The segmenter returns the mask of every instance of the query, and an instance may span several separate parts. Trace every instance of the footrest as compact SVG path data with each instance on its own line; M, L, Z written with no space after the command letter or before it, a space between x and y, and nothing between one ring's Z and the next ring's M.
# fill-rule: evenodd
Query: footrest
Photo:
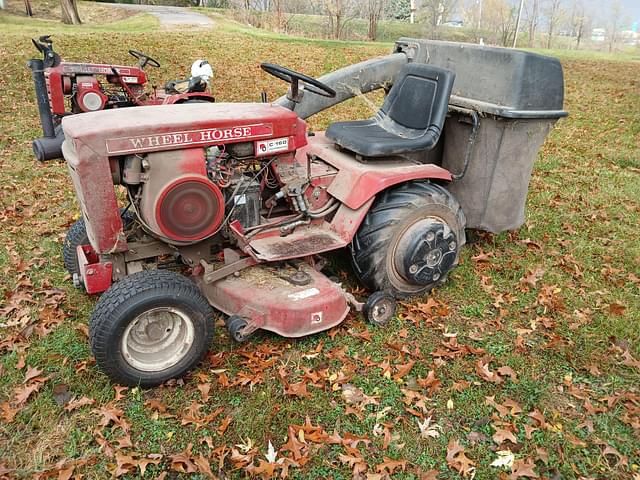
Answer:
M307 256L341 248L346 246L347 242L336 233L326 227L326 223L321 225L298 226L293 233L285 237L275 236L265 237L252 240L248 245L256 252L256 256L262 260L269 261L277 261Z

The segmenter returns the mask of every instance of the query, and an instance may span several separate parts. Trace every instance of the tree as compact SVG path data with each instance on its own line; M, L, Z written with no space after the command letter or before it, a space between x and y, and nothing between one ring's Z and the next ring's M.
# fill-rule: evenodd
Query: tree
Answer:
M368 20L368 37L371 41L376 40L378 31L378 24L382 16L385 2L382 0L365 0L365 13Z
M30 0L24 0L25 8L25 12L27 16L32 17L33 15L33 11L31 5Z
M337 39L342 38L346 27L349 21L353 20L356 16L356 11L354 2L351 0L325 0L324 3L325 11L328 19L330 36Z
M574 0L572 11L571 20L571 33L574 38L576 38L576 49L579 49L581 41L583 38L587 23L587 16L585 7L584 0Z
M388 18L392 18L398 20L407 21L410 19L411 11L411 0L392 0L387 2L386 9L386 14Z
M517 16L517 7L513 5L506 0L485 0L483 7L483 26L490 31L496 32L496 37L493 42L506 46L510 46L513 41L513 37L515 33L515 27Z
M442 23L447 20L455 8L458 0L424 0L421 4L423 9L426 13L428 25L430 26L431 34L432 38L437 36L437 27Z
M559 21L561 14L561 0L550 0L547 10L548 28L547 49L551 49L552 45L553 35L556 27Z
M616 42L618 38L618 31L620 27L621 19L623 11L619 0L614 0L612 4L609 19L608 34L609 52L612 52L615 46Z
M66 24L72 24L76 25L82 23L79 15L77 7L76 0L60 0L62 15L62 22Z
M539 20L539 0L532 0L529 8L529 2L525 2L525 15L527 20L528 28L528 41L527 46L530 48L534 47L535 41L535 37L538 24Z

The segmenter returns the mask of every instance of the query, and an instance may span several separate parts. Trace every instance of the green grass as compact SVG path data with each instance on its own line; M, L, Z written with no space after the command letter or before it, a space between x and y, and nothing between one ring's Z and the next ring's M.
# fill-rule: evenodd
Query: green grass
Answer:
M193 58L207 57L216 70L213 90L220 101L255 101L264 89L272 99L285 92L285 86L260 72L258 62L271 59L314 76L391 50L390 44L313 41L245 29L218 18L215 31L158 31L156 21L140 15L110 25L73 27L0 15L0 52L3 56L0 139L0 273L0 309L21 298L17 309L0 318L0 403L12 404L29 365L49 377L10 422L0 421L0 466L16 470L9 475L26 478L59 465L72 465L88 478L108 478L115 469L118 454L141 456L162 454L160 464L147 466L147 479L172 470L172 457L192 445L193 457L202 454L216 472L222 449L252 442L263 460L270 441L278 451L285 443L289 425L304 425L305 417L328 432L366 436L371 443L358 445L370 474L387 458L407 459L406 472L395 473L393 478L419 478L420 471L438 469L441 478L460 478L446 463L447 442L458 439L477 466L476 479L496 478L494 432L496 410L484 402L491 395L499 405L510 397L524 412L506 419L516 427L516 459L533 459L540 477L634 479L640 462L637 398L640 370L624 364L623 351L640 358L639 226L640 222L640 114L639 63L625 56L606 57L558 51L565 71L567 119L559 122L541 151L531 181L525 226L513 233L481 236L464 250L463 262L431 297L448 309L438 316L419 310L421 299L402 305L396 318L384 330L367 325L359 315L351 315L333 337L324 332L298 341L261 333L242 347L232 343L220 324L207 360L181 384L148 390L128 389L118 401L112 383L94 366L84 331L95 300L73 288L62 266L60 251L64 232L78 214L72 186L64 163L36 164L30 150L30 139L41 135L26 60L34 54L30 36L54 32L57 50L68 60L131 62L126 49L137 48L160 60L162 69L149 71L153 84L185 75ZM339 460L345 446L310 443L307 464L289 469L291 478L351 478L351 470ZM486 355L476 352L436 361L432 353L442 351L451 331L457 333L459 344L485 350L491 371L507 365L517 373L517 380L489 383L476 373L476 362ZM309 120L311 128L323 128L332 121L369 116L368 105L356 98ZM333 376L341 374L379 403L365 407L359 417L350 413ZM420 410L415 399L406 406L404 390L423 394L425 407L442 431L438 438L421 439L413 410ZM306 369L320 375L319 386L308 386L309 398L287 397L277 369L286 368L288 382L301 380ZM121 409L134 447L117 447L125 431L119 426L99 426L101 408ZM96 403L67 413L56 401L54 387L62 385L76 398L89 397ZM201 418L221 408L221 414L201 427L180 424L193 401L201 403ZM381 363L388 362L393 373L412 358L417 361L409 374L398 381L382 375ZM255 385L222 387L218 380L221 368L232 382L241 374L256 378ZM519 279L538 265L546 271L537 286L524 290ZM550 424L527 437L525 427L537 426L526 414L537 408ZM246 476L227 451L222 470L229 479ZM417 382L433 370L441 384L431 395ZM383 450L384 436L373 433L382 421L389 424L392 437L388 450ZM206 381L212 384L209 401L204 402L196 386ZM550 307L538 300L543 291L553 292L556 303ZM618 450L626 462L602 454L608 445ZM151 399L166 405L167 413L159 414L149 406ZM224 418L233 419L223 435L217 432ZM474 442L467 437L473 431L489 438ZM492 254L485 263L472 260L482 252ZM539 447L548 451L549 464L540 461ZM372 341L353 335L368 329ZM257 355L260 361L248 362L243 353ZM610 310L616 302L625 307L621 313ZM345 262L338 257L335 269L345 270ZM415 357L395 349L404 345ZM585 420L593 423L593 433L584 427ZM598 410L589 414L586 399ZM56 298L51 288L62 290Z
M83 24L78 26L68 25L63 25L58 20L42 19L36 19L5 14L6 13L0 11L0 27L4 33L9 36L16 35L41 35L45 32L55 32L60 35L65 34L91 33L114 32L120 33L137 32L145 32L157 30L159 26L159 22L157 18L149 14L139 14L125 19L103 24Z

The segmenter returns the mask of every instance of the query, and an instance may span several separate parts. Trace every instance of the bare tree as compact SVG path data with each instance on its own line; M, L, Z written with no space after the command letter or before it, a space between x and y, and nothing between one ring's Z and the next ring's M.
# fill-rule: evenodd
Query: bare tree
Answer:
M515 33L515 28L517 13L517 7L506 0L485 0L483 7L483 24L485 28L497 34L492 40L494 43L498 43L504 46L509 46L513 41L513 37Z
M325 0L324 3L325 11L328 19L330 36L337 39L344 37L345 28L349 22L356 17L356 10L354 2L350 0Z
M60 0L62 15L62 22L66 24L74 24L74 25L82 23L79 15L77 7L76 0Z
M539 20L539 0L531 0L531 2L525 2L525 16L527 20L528 28L528 41L527 46L530 48L534 47L535 43L535 37L538 24Z
M583 38L587 22L587 17L585 5L583 0L574 0L572 11L571 20L571 32L572 36L576 39L576 43L575 48L578 49Z
M32 9L30 0L24 0L25 8L25 12L27 16L32 17L33 15L33 11Z
M437 29L439 25L448 20L450 15L456 7L457 0L423 0L421 5L427 16L427 21L431 31L431 37L437 37Z
M623 12L622 7L619 0L615 0L612 2L611 9L609 18L608 35L608 46L609 52L612 52L618 39L618 30L620 29L621 19Z
M368 20L368 37L371 41L376 40L378 32L378 25L381 18L383 14L385 4L385 0L366 0L365 5L365 13Z
M548 21L548 26L547 49L551 49L552 45L553 37L554 32L559 20L561 12L561 0L550 0L549 3L546 14Z

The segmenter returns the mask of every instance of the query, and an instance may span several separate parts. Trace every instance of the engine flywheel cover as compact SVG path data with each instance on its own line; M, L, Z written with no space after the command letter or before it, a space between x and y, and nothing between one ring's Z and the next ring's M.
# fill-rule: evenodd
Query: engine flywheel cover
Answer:
M189 176L174 181L162 192L156 204L156 221L163 235L173 240L180 241L198 241L206 238L214 233L221 224L224 214L224 200L220 189L206 178L197 176Z
M398 243L394 260L395 266L401 276L411 283L419 285L429 285L443 278L450 269L454 266L458 252L458 241L455 234L444 221L438 218L428 218L419 221L410 226L404 233Z

